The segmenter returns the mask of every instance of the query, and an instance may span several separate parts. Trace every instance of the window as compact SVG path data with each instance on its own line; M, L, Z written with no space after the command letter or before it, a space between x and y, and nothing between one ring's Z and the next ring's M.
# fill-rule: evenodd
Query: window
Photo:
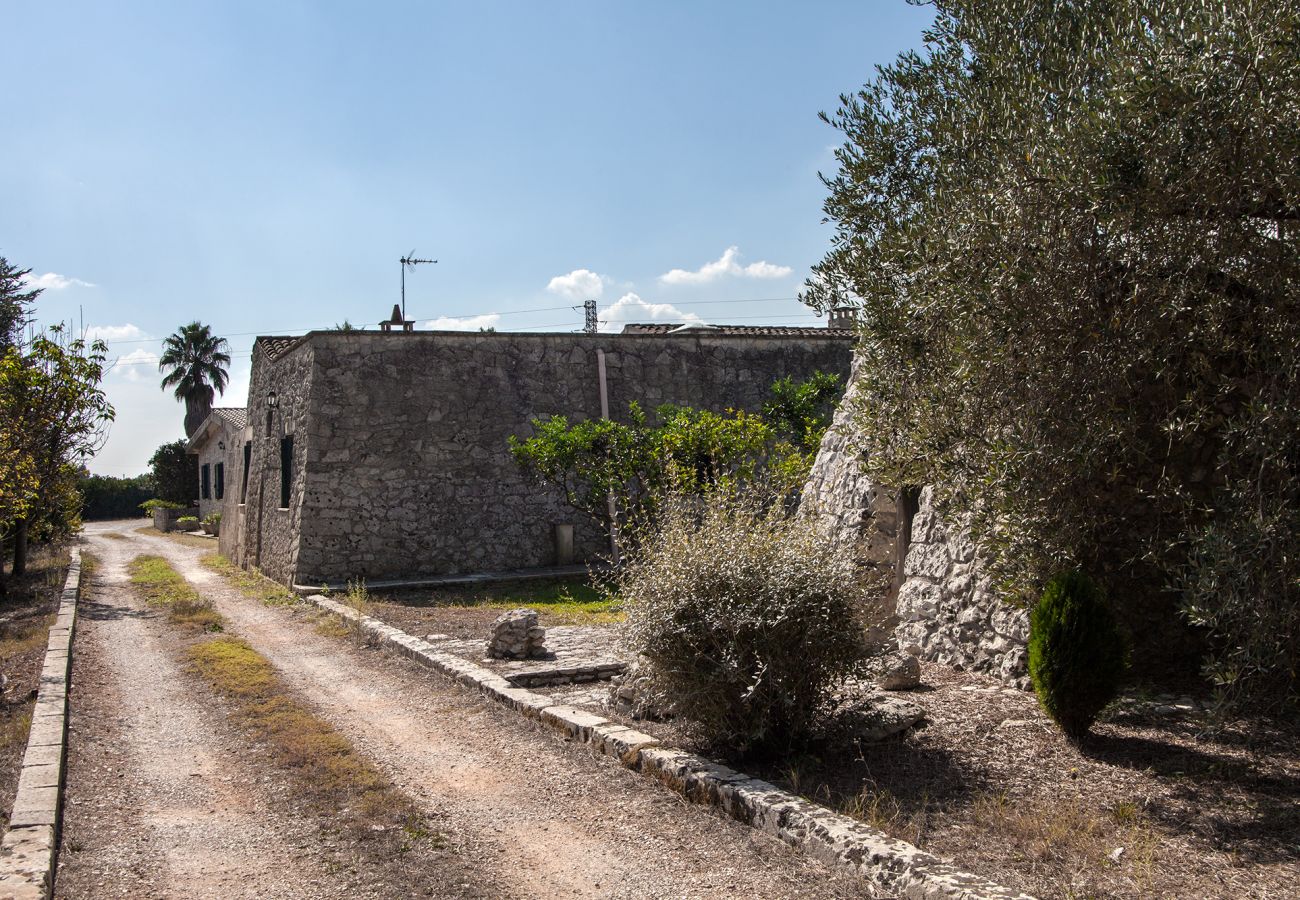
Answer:
M215 478L214 493L215 499L220 500L224 499L224 462L219 462L215 464L215 470L214 474Z
M293 436L289 435L281 439L280 446L280 464L281 474L280 497L280 508L288 509L289 505L290 493L293 476Z
M201 477L201 499L210 499L210 465L203 464L200 471Z
M240 504L245 504L247 499L249 476L249 470L251 462L251 442L245 442L243 449L243 467L241 488L240 495Z
M273 427L273 411L268 408L266 415L266 436L269 437L272 435Z

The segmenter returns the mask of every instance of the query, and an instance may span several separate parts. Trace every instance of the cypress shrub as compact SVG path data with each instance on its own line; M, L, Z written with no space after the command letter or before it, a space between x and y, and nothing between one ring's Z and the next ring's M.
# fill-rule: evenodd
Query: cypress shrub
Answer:
M1031 614L1028 665L1035 691L1042 707L1073 741L1086 734L1098 714L1117 694L1126 666L1126 644L1114 616L1105 603L1100 588L1082 572L1069 572L1052 579Z

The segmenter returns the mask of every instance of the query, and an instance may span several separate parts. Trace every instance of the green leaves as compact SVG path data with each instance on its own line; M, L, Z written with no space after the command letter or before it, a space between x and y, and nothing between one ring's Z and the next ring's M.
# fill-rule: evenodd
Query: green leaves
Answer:
M608 518L610 497L620 524L651 518L657 497L670 488L695 495L732 487L770 475L783 490L798 489L806 478L814 453L827 426L840 388L838 377L818 372L802 383L786 377L773 384L773 395L762 416L737 410L720 413L666 404L656 408L654 425L636 402L630 403L626 423L596 419L571 424L563 415L533 420L534 435L526 440L511 436L510 451L519 465L543 481L561 488L570 504L600 519Z
M1210 0L937 0L935 22L922 52L904 54L827 118L844 136L825 209L837 228L832 247L808 284L806 301L821 310L853 297L862 308L854 429L869 472L883 484L934 484L951 513L968 521L1006 594L1029 601L1052 572L1081 565L1109 586L1123 581L1146 589L1116 596L1163 597L1160 588L1179 583L1196 620L1214 623L1216 652L1224 659L1251 637L1245 602L1216 618L1209 580L1179 576L1189 552L1227 567L1229 556L1254 574L1238 592L1263 610L1265 593L1280 591L1282 608L1300 605L1300 588L1268 573L1273 554L1209 540L1209 525L1232 529L1228 515L1300 505L1300 101L1300 9L1294 5ZM1252 664L1233 663L1232 673L1262 672ZM1293 640L1300 624L1283 616ZM1278 659L1263 648L1255 659Z

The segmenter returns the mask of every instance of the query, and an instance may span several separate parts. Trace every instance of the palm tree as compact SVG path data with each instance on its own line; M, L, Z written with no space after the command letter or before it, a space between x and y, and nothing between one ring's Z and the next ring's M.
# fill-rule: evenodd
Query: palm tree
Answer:
M159 372L167 372L161 383L163 389L174 387L174 396L186 404L184 424L187 437L192 436L210 413L215 393L223 393L228 381L227 368L230 363L227 340L212 334L209 326L195 321L181 327L178 331L164 340L164 349L159 362Z

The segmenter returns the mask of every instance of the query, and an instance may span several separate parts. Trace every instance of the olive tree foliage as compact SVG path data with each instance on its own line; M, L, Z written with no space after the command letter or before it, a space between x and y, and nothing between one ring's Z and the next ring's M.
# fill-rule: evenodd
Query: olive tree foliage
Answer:
M808 283L806 301L821 311L848 300L860 306L861 342L855 430L870 474L893 486L933 484L949 513L964 517L1008 596L1028 599L1040 592L1049 573L1076 566L1099 575L1119 604L1138 603L1172 587L1190 621L1209 630L1210 673L1231 697L1295 697L1300 610L1300 165L1300 5L1252 0L939 0L922 50L903 54L825 119L844 134L825 209L837 228L832 247Z

